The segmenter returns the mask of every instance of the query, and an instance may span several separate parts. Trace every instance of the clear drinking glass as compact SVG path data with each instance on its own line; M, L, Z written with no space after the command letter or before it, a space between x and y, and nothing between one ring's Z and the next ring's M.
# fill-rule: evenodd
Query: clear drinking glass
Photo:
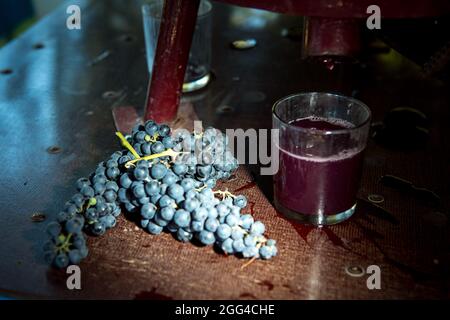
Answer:
M191 92L205 87L210 82L211 50L211 12L212 6L209 1L202 0L200 3L195 29L189 55L189 59L183 85L183 92ZM158 36L164 2L164 0L153 0L142 6L142 10L146 51L147 61L149 72L152 73L154 57L158 40Z
M362 102L352 98L334 94L313 92L290 95L276 102L273 107L273 128L279 129L279 140L276 144L279 154L279 169L274 178L274 196L277 209L288 217L307 223L318 225L336 224L348 218L354 213L356 205L356 196L362 172L363 152L366 146L370 124L371 113L369 108Z

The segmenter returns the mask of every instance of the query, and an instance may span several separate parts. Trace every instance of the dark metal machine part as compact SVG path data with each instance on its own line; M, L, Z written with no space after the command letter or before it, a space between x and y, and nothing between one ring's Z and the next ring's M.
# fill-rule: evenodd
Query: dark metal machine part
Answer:
M0 51L0 70L9 70L0 74L0 162L3 166L0 182L0 202L2 210L0 217L0 294L23 297L130 297L130 291L123 283L124 274L132 280L130 286L149 285L148 293L134 295L155 298L154 292L169 292L172 297L234 298L245 297L272 298L390 298L404 297L448 298L449 275L448 254L448 220L445 212L436 212L409 195L378 183L382 175L393 174L421 186L428 186L441 197L443 211L449 209L449 87L436 80L425 78L418 67L392 50L367 55L361 78L356 80L358 97L372 108L374 121L380 121L388 110L400 105L412 106L426 113L431 122L429 141L423 148L411 151L388 150L370 140L359 197L365 198L370 194L383 194L385 211L393 214L398 224L361 212L344 224L319 231L295 227L302 240L295 240L298 256L286 266L268 265L269 270L255 274L282 275L289 268L297 268L298 275L283 282L255 282L257 287L264 289L263 283L271 283L270 289L242 292L240 296L225 290L198 288L195 284L180 291L164 289L164 264L158 271L144 271L147 261L136 267L139 259L107 260L114 252L107 252L97 264L105 264L90 279L96 286L77 292L69 291L64 286L66 273L51 271L43 260L41 248L45 238L45 223L33 223L29 217L35 212L43 212L49 222L73 194L75 180L90 173L97 164L118 148L119 144L115 137L111 108L117 106L134 105L142 116L148 79L147 77L139 2L81 0L82 20L82 30L67 30L65 7L61 7ZM271 128L271 105L279 98L298 91L335 91L345 77L340 68L301 61L300 43L282 36L282 31L299 25L299 18L214 3L213 70L216 78L205 90L183 97L193 103L199 117L205 124L222 128ZM368 291L364 278L347 277L345 269L355 265L365 266L382 263L382 290ZM123 254L133 256L135 241L129 240L126 232L119 226L113 244L108 236L90 241L98 254L103 246L119 250L129 241L130 245ZM362 261L344 248L350 244L356 245L363 239L370 239L374 254ZM258 46L249 51L236 51L229 48L230 41L251 37L258 41ZM270 177L258 177L257 167L250 166L252 173L263 190L270 196ZM326 235L342 249L337 261L321 235ZM195 248L197 253L217 260L215 252ZM95 266L87 263L82 271L87 278ZM52 146L59 146L61 153L48 153ZM329 230L341 235L346 241L338 241ZM134 262L136 275L126 274ZM179 278L167 283L167 288L183 280ZM172 239L182 256L185 249ZM153 247L155 259L164 253ZM235 263L234 258L226 258L220 263ZM232 277L239 280L242 274L236 271ZM44 45L38 50L34 49L36 43ZM144 234L149 243L156 240ZM256 270L264 269L264 265L257 265Z

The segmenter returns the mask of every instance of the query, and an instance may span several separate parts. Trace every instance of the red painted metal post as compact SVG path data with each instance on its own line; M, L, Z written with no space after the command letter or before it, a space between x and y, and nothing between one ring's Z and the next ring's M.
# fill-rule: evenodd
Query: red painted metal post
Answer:
M147 94L146 108L144 118L145 120L152 119L161 123L166 123L174 120L177 114L186 67L188 60L192 38L195 27L197 14L200 0L166 0L163 9L162 18L154 61L152 75Z

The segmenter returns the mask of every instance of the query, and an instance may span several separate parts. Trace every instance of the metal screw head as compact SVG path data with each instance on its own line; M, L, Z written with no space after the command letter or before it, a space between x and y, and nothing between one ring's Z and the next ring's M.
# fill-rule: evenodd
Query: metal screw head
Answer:
M368 200L372 203L379 204L384 202L385 201L383 196L381 195L375 194L372 194L368 195Z
M255 39L246 39L242 40L236 40L231 43L232 48L239 50L243 50L250 49L256 46L257 42Z
M41 222L45 221L46 217L46 215L40 212L36 212L31 215L31 220L34 222Z
M115 98L119 97L120 95L120 93L119 92L111 91L107 91L103 93L102 96L104 99Z
M50 146L47 150L48 153L53 154L57 154L61 152L62 152L62 148L58 146Z
M217 113L222 114L232 113L234 110L234 108L228 105L221 105L223 106L219 106L216 110Z
M360 266L349 266L345 268L345 272L350 276L355 277L362 277L365 273L364 269Z
M37 43L33 45L33 49L38 50L39 50L44 48L44 44L40 43Z
M6 75L12 74L13 71L10 69L1 69L0 72L1 74Z
M130 43L134 41L135 40L134 36L129 34L124 34L126 35L121 36L121 40L126 43Z

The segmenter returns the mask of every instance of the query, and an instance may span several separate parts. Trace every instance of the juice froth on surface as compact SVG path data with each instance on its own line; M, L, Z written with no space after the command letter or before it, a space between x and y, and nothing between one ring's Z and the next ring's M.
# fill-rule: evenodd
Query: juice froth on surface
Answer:
M354 125L346 120L335 118L326 118L314 116L302 118L290 121L289 124L300 128L321 130L328 131L347 129L350 129L354 127Z

